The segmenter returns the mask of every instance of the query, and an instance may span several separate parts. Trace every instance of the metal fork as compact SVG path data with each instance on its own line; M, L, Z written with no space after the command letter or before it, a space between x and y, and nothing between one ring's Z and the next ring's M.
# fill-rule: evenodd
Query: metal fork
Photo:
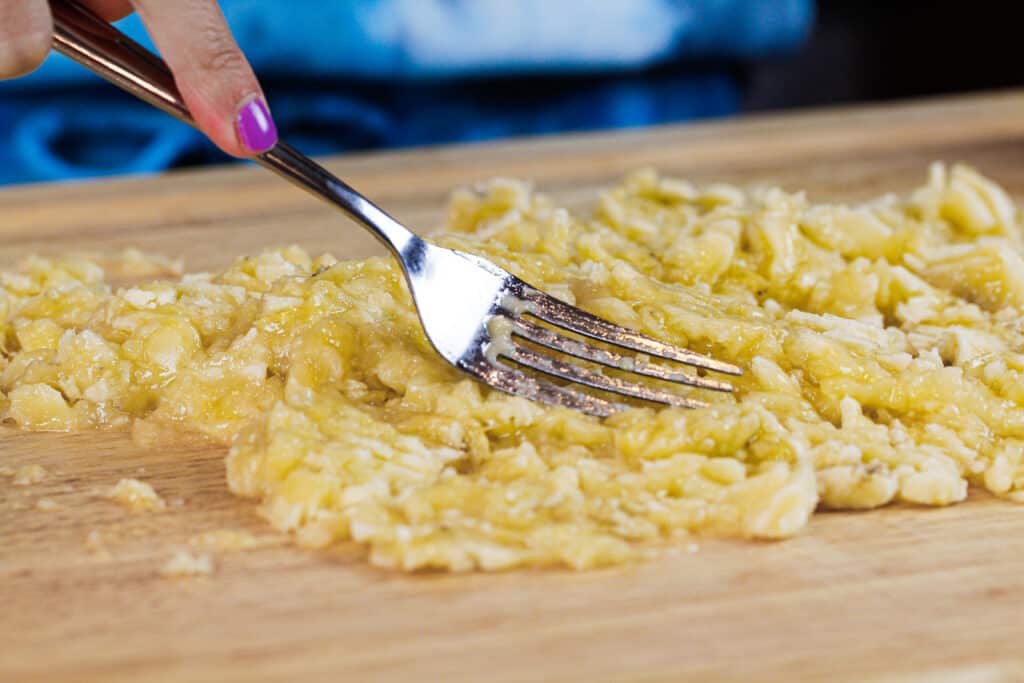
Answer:
M595 366L604 366L663 381L717 391L732 391L729 383L701 375L706 370L733 375L743 374L739 367L653 339L590 314L542 292L485 259L426 243L350 186L281 141L254 161L345 212L384 243L401 264L424 331L437 352L449 363L490 386L509 393L603 417L622 409L624 404L578 389L579 385L635 399L681 407L702 407L702 401L607 374ZM55 49L137 97L188 124L195 125L164 62L74 1L52 0ZM647 362L646 355L666 359L700 369L691 373ZM566 332L643 354L636 358L598 347ZM545 380L520 368L569 381L567 385ZM571 362L566 356L589 362L585 364Z

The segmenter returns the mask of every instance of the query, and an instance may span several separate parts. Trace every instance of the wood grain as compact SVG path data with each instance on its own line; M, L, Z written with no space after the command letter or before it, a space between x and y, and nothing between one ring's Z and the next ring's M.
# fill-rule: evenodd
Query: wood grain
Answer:
M531 571L495 575L395 574L368 568L357 546L314 552L294 549L270 532L250 504L227 493L221 451L192 442L143 452L123 433L31 434L0 428L0 467L39 463L52 473L40 484L19 488L0 478L0 681L702 681L1024 681L1024 509L977 493L964 505L938 510L896 506L877 512L819 514L801 537L776 544L701 540L698 551L601 572ZM852 200L916 186L932 159L971 162L1024 199L1024 93L1014 92L886 106L816 112L602 135L585 135L331 159L330 167L422 232L443 223L445 197L452 187L496 175L529 177L558 200L580 206L625 172L649 165L680 176L807 189L816 200ZM237 254L289 242L347 257L379 253L376 244L329 210L260 170L235 167L160 177L8 189L0 193L0 263L31 253L139 247L185 258L191 270L220 267ZM195 534L216 529L248 529L266 543L246 551L218 552L212 578L161 579L158 568ZM173 505L164 513L133 514L96 495L126 475L149 481ZM90 530L102 537L107 552L92 552L85 545ZM60 506L46 513L32 507L45 496Z

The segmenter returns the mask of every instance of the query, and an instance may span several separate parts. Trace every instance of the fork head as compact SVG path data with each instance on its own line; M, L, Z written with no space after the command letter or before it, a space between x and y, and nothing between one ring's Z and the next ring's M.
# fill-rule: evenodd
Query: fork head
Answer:
M485 259L473 255L435 246L416 238L400 255L416 307L427 337L441 356L454 366L493 387L512 394L605 417L628 407L620 402L585 391L582 387L643 401L693 408L707 405L691 397L624 379L622 374L643 376L664 382L717 391L732 391L731 384L702 375L706 370L733 375L743 374L739 367L653 339L590 314L542 292ZM650 355L697 369L689 372L649 362ZM635 356L597 346L584 339L590 339L640 354ZM600 367L614 369L610 375Z

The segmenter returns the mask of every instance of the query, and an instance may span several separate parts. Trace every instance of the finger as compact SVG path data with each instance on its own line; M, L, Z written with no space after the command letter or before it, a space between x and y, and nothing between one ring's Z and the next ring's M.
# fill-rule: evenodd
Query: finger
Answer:
M0 0L0 79L17 77L35 70L43 61L51 48L52 40L53 26L48 4L46 0Z
M228 154L243 157L266 151L277 142L277 133L260 87L248 62L238 47L215 0L132 0L155 44L174 73L176 82L198 127Z
M117 21L132 13L133 9L130 0L86 0L83 4L93 11L96 15L109 22Z

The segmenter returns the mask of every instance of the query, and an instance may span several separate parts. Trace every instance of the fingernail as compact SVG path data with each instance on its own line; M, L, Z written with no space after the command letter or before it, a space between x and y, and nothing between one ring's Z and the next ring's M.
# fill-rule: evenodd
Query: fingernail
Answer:
M262 98L256 97L246 103L240 108L236 118L236 126L239 139L244 147L254 153L262 153L272 148L278 142L278 134L275 125L267 107Z

